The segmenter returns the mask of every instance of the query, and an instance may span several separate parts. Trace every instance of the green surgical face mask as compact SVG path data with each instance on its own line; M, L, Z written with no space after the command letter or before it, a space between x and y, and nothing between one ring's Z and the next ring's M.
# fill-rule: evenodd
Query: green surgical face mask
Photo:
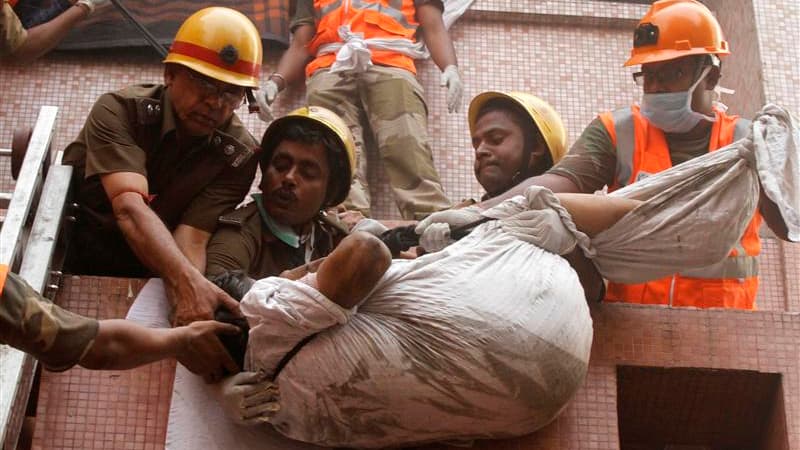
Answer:
M263 222L274 236L286 244L294 248L299 248L300 244L300 237L291 226L280 224L268 215L263 205L263 199L262 194L253 194L252 196L257 206L260 215Z

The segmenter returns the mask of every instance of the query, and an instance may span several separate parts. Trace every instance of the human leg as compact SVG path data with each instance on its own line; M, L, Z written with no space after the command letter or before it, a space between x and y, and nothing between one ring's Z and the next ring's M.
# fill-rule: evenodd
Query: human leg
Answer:
M370 212L370 200L366 174L367 167L364 149L363 129L360 124L360 115L361 109L356 78L346 76L340 73L331 73L326 70L317 70L309 80L307 86L307 101L309 105L324 107L340 115L350 128L355 140L357 168L348 197L344 204L347 209L357 210L369 218Z
M364 76L364 103L369 123L374 132L381 157L394 194L396 203L404 219L417 219L433 211L449 208L451 203L444 193L439 176L434 166L427 129L427 109L423 99L423 89L413 74L401 69L375 66L370 68Z

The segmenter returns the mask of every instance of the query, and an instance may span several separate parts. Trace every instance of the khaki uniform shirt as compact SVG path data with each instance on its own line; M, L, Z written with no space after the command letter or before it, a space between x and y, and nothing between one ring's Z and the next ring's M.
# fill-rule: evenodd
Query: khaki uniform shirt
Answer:
M15 52L23 43L27 37L27 32L22 25L18 17L6 0L3 0L0 10L0 59L5 57Z
M305 245L301 244L299 248L294 248L286 244L273 235L261 217L255 201L220 218L218 229L212 237L207 248L207 275L211 276L232 270L244 270L251 278L258 279L279 275L283 271L305 264ZM324 215L310 223L314 230L314 240L311 260L327 256L348 233L343 226L330 220Z
M591 193L614 184L617 170L617 158L616 149L605 127L600 119L596 118L586 128L561 161L546 173L559 175L569 179L578 186L580 192ZM688 139L682 134L665 134L670 153L672 164L676 165L707 153L710 139L710 127L709 132L697 138Z
M81 316L62 309L40 295L22 279L13 273L6 274L4 265L0 274L0 344L6 344L30 354L43 363L48 370L59 371L65 370L77 364L89 350L98 332L99 326L98 321Z
M73 179L73 192L80 208L70 252L77 257L68 259L68 266L74 272L114 275L141 275L132 269L142 267L127 245L115 221L111 205L100 181L100 175L118 172L132 172L147 177L151 205L170 231L182 223L210 233L214 231L219 215L239 204L249 190L254 177L258 161L253 155L257 147L256 141L234 114L230 122L210 135L179 146L176 134L176 120L165 85L139 85L103 95L97 100L77 139L65 149L63 161L77 169ZM110 270L108 264L97 264L98 259L110 259L109 264L128 262L121 270ZM175 192L191 192L196 189L198 194L178 201ZM93 258L90 268L75 259ZM199 169L210 164L221 168L210 171ZM98 252L113 255L109 258L98 257Z

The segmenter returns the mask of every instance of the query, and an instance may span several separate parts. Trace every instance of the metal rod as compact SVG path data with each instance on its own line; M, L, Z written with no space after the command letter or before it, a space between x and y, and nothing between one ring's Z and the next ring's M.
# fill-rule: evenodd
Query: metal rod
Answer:
M0 148L0 157L8 157L12 156L12 149L2 148Z
M130 23L134 25L148 42L153 49L157 51L162 58L166 57L168 53L166 48L160 44L157 40L132 14L119 0L110 0L111 2L117 9Z

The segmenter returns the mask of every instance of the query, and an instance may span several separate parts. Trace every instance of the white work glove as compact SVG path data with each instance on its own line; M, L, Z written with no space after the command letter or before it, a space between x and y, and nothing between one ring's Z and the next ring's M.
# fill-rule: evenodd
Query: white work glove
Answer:
M258 113L259 119L266 123L270 123L274 118L271 106L277 96L279 89L276 83L269 79L264 85L261 92L256 92L255 95L257 104L259 108L259 112Z
M463 84L457 66L453 65L448 65L441 74L440 86L447 86L447 91L446 98L449 113L459 112L462 104L463 92Z
M264 378L264 374L259 372L241 372L225 379L221 383L222 405L228 416L237 423L241 425L255 425L269 423L276 412L280 410L280 400L277 385Z
M566 227L558 211L549 209L528 210L502 220L501 227L504 231L521 240L558 255L564 255L573 251L578 243L576 236Z
M89 14L91 14L97 9L105 6L109 4L109 0L78 0L75 4L82 4L86 6L89 10Z
M464 208L447 210L433 213L418 223L414 231L420 236L420 246L429 252L439 251L451 243L450 234L451 228L457 228L477 221L483 218L480 207L474 205Z
M389 231L387 227L378 221L373 219L367 218L363 218L351 229L351 233L359 231L368 233L379 238L385 231Z

